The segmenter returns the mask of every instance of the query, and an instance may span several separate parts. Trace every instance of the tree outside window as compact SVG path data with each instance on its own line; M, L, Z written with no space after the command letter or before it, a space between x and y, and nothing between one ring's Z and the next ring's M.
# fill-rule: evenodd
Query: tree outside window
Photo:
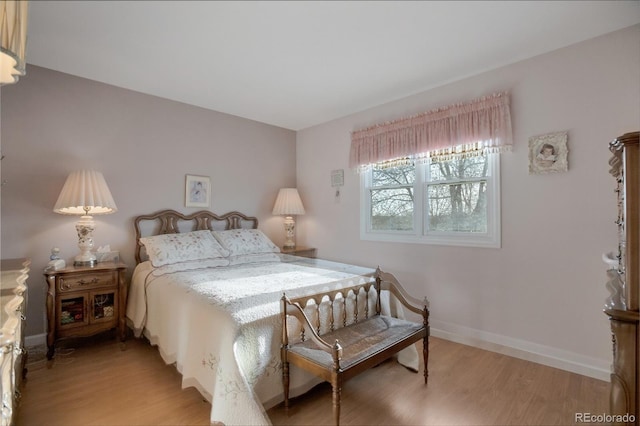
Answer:
M411 242L417 242L464 245L499 246L499 154L481 154L476 156L459 157L443 160L423 159L390 166L383 164L375 165L362 176L363 218L364 226L361 233L364 239L399 241L409 238Z

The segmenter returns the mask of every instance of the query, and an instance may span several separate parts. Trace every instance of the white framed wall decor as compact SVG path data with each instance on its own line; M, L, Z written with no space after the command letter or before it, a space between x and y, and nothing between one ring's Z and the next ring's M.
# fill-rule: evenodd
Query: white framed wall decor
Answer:
M566 172L568 169L568 162L567 131L551 133L532 137L529 140L529 174L543 174L561 172Z
M190 175L186 175L185 194L185 207L203 207L210 208L211 188L210 178L206 176Z

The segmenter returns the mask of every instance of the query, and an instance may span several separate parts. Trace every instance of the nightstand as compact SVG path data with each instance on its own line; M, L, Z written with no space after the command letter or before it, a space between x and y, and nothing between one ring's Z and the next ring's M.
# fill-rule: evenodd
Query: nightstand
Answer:
M47 302L46 300L48 322L47 341L48 348L47 357L50 361L54 357L55 344L57 340L71 337L87 337L114 328L118 328L120 338L123 343L126 338L126 329L125 314L128 288L125 279L126 265L122 263L104 262L92 267L69 267L55 271L48 271L44 274L48 285Z
M281 248L281 253L286 254L303 257L311 258L315 258L317 249L316 248L312 248L300 246L297 246L293 248Z

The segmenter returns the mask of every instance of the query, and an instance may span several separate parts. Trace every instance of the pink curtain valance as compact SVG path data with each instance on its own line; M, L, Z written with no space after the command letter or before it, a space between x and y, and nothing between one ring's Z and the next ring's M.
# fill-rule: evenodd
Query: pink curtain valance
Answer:
M354 168L391 160L405 158L413 158L426 155L434 156L473 155L483 152L499 152L511 149L512 141L512 133L510 111L510 100L508 92L502 92L466 103L453 105L436 109L413 116L377 125L364 129L352 132L351 137L350 166Z

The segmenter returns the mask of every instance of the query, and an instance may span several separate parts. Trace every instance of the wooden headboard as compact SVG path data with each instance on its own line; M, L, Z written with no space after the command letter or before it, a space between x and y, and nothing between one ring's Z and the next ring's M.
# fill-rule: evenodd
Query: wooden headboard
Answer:
M148 215L137 216L134 222L136 237L135 259L137 264L146 259L146 253L143 253L144 247L139 240L142 237L165 234L187 232L199 230L223 230L244 228L255 229L259 226L257 217L250 217L238 212L230 212L222 215L218 215L209 211L200 211L187 215L185 215L173 210L164 210Z

